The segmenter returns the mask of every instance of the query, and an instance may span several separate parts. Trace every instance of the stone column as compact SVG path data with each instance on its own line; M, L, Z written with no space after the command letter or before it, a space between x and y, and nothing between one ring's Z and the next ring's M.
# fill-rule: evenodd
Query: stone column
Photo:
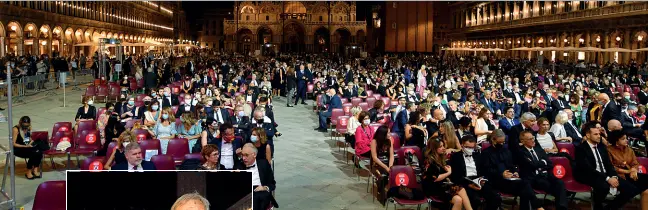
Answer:
M631 36L632 30L630 29L626 29L624 33L624 37L622 38L625 40L622 40L624 44L623 43L623 48L630 49L632 49L631 43L633 43L632 37ZM623 55L623 63L628 63L630 59L630 57L635 53L622 53Z
M610 47L609 40L609 35L606 30L606 32L604 32L602 43L603 48L606 49ZM601 62L602 63L604 64L610 60L610 54L612 54L608 52L604 52L603 58Z
M53 39L52 41L52 36L49 36L47 42L46 49L47 47L46 52L49 52L47 53L51 58L52 54L52 43Z

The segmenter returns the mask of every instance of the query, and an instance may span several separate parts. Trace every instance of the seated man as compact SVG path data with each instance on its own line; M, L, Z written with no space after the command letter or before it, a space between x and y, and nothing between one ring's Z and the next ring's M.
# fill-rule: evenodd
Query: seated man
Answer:
M342 104L341 100L334 89L330 88L327 92L327 97L328 95L331 99L327 105L328 105L328 109L325 111L320 111L319 114L319 127L315 129L321 132L327 132L327 119L331 117L333 109L342 108Z
M137 142L131 142L125 147L124 152L127 162L119 164L117 164L110 169L113 170L127 170L130 172L142 172L145 170L156 170L155 165L151 162L142 159L142 150L140 146Z
M265 158L258 159L256 158L257 150L253 144L249 143L243 145L242 156L245 167L239 168L242 170L253 170L252 183L254 191L253 196L253 209L266 209L271 203L275 208L279 208L279 207L271 192L275 190L275 184L276 184L271 166Z
M520 149L520 158L517 160L520 168L520 177L526 181L529 182L533 189L536 189L544 191L554 196L555 200L556 210L567 210L568 205L567 203L565 187L563 182L551 173L553 166L553 164L543 149L538 145L532 132L528 131L521 131L519 139L523 145Z
M575 148L575 157L576 165L574 169L574 177L577 181L593 188L592 196L593 210L610 209L618 209L622 207L627 203L635 196L641 192L630 183L623 179L618 179L617 173L611 162L605 145L601 141L600 129L596 128L596 123L589 123L584 126L583 131L587 140ZM617 196L603 208L603 203L609 193Z
M178 198L175 202L171 208L171 210L209 210L210 202L198 193L188 193L190 194L185 194Z
M643 132L641 128L642 124L637 121L633 116L637 111L637 107L633 105L627 107L627 109L622 111L621 116L621 121L623 129L624 132L630 137L636 138L642 140L644 140Z

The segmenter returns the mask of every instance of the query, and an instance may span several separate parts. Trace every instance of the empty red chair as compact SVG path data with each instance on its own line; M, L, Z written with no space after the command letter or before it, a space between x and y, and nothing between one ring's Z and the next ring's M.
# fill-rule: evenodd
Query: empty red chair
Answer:
M184 159L184 155L188 154L189 153L189 149L188 140L183 138L180 138L176 139L171 139L168 144L167 149L166 155L172 156L176 164L180 164Z
M323 107L324 105L322 102L322 97L325 95L321 94L318 94L320 95L317 95L316 99L316 103L317 107Z
M344 115L351 116L351 110L353 106L351 103L346 103L342 105L342 108L344 112Z
M34 199L32 210L66 210L66 183L65 179L60 181L46 181L40 184L39 185L35 194Z
M631 90L630 86L626 84L625 86L624 84L624 92L629 92L630 94Z
M336 121L336 123L335 132L342 135L342 134L346 134L348 132L347 129L348 122L350 117L348 116L339 116ZM353 130L352 132L354 132ZM337 139L337 136L336 137Z
M78 124L77 132L92 130L96 130L97 121L93 120L80 120Z
M141 150L142 150L142 156L144 159L148 159L146 154L148 150L149 152L150 150L153 155L160 155L162 154L161 149L160 140L156 139L149 139L151 140L146 140L139 142Z
M49 137L49 136L47 131L32 131L30 135L30 139L33 141L39 140L42 141L48 141Z
M366 100L366 103L373 108L374 105L377 100L377 99L372 97L368 97Z
M121 95L121 91L119 87L120 86L111 86L109 91L108 98L112 99L113 97L115 100L115 101L119 100L119 99Z
M151 136L148 130L142 129L134 129L133 132L138 143L140 143L145 140L151 139Z
M56 168L55 164L53 160L53 157L57 156L68 155L69 151L72 147L65 151L60 151L56 150L56 149L58 145L61 141L66 141L72 143L73 135L71 131L61 131L54 133L49 141L50 145L51 145L50 150L43 151L43 158L49 157L52 168ZM68 162L69 160L69 155L68 157Z
M373 95L370 95L377 100L381 100L382 96L382 95L378 93L374 93Z
M557 142L555 143L558 150L560 152L567 153L573 160L575 157L575 149L573 144L569 142Z
M92 97L96 96L96 86L92 85L91 85L87 87L85 93L84 92L83 97L87 97L88 96Z
M356 98L352 98L351 101L351 103L353 106L354 107L359 105L362 101L362 99L360 98L354 97Z
M58 122L53 125L52 133L54 134L59 131L64 132L72 131L72 123L70 122Z
M558 157L554 156L549 158L553 163L554 166L552 172L556 178L561 179L565 186L566 191L569 192L577 193L590 192L592 187L585 185L578 182L573 178L573 174L570 162L567 158L563 157ZM572 195L570 203L574 200Z
M367 90L365 91L367 95L368 96L372 96L373 95L373 91L371 90Z
M419 147L417 146L403 146L405 147L401 147L397 152L399 159L398 157L398 161L397 165L405 165L405 158L407 153L411 153L415 155L418 159L419 163L423 163L425 161L421 158L423 158L423 155Z
M634 87L633 89L633 93L634 95L638 95L639 91L640 93L640 88L638 87Z
M362 111L368 111L370 108L369 104L366 102L362 102L358 105L361 107Z
M111 156L117 146L118 142L114 141L112 141L108 146L106 154L107 159Z
M70 154L76 155L77 163L79 163L79 155L88 155L95 154L101 148L101 144L100 135L98 130L87 130L89 131L78 132L75 136L75 141L78 146L70 150Z
M342 104L347 103L350 101L348 99L341 96L341 95L337 95L340 97L341 103L344 103Z
M205 161L202 155L200 154L202 153L188 153L190 154L186 154L184 158L186 159L184 160L191 159L196 159L202 161L200 162L204 162Z
M168 155L156 155L152 157L150 161L155 165L157 171L158 170L176 170L174 159L172 156Z
M393 187L402 186L406 187L410 189L417 189L421 190L418 182L413 170L410 166L399 165L395 165L390 169L389 176L389 186ZM396 209L396 204L403 205L417 205L418 209L420 209L420 206L427 203L427 199L416 200L402 199L394 197L395 198L391 198L394 202L394 206Z
M105 84L104 84L97 86L96 94L95 98L103 98L104 100L104 102L106 102L109 95L109 86Z
M394 145L392 146L394 146L394 150L402 148L401 147L400 136L396 133L390 132L389 134L391 138Z
M639 173L646 174L648 173L647 169L648 165L648 158L644 157L637 157L638 163L639 161L638 171Z
M491 146L490 142L487 142L485 141L481 143L481 150L483 151L489 147Z
M103 167L107 158L106 157L94 156L93 157L89 157L83 160L80 170L100 171L104 170L104 168Z
M129 86L129 90L132 92L134 92L138 90L138 85L136 80L134 81L130 81Z
M145 85L145 81L142 79L140 79L136 81L137 85L138 88L140 89L144 88Z
M331 128L333 125L337 125L337 120L339 116L343 116L344 114L344 113L343 109L332 109L331 118L330 116Z

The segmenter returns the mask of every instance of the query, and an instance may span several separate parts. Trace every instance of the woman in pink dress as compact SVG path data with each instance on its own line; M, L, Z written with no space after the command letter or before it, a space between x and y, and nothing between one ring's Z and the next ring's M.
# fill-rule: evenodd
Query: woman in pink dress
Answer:
M417 75L417 92L422 96L427 86L426 82L426 78L427 74L426 67L425 65L422 65Z

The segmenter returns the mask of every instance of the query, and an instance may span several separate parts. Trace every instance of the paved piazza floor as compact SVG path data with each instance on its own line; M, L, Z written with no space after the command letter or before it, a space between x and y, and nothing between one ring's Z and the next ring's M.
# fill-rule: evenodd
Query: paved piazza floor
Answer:
M354 210L371 209L385 209L377 202L373 202L370 194L366 192L366 173L359 180L352 171L352 165L347 165L342 151L339 152L334 141L329 140L328 134L312 131L316 124L317 118L311 110L311 106L302 105L290 108L284 106L285 101L280 99L275 102L275 112L276 120L280 125L279 129L284 135L276 141L275 170L275 176L277 184L276 197L282 209L350 209ZM69 87L66 100L68 106L63 108L63 99L62 90L58 90L56 95L45 96L45 94L39 94L25 99L23 104L14 104L14 122L24 115L30 116L35 131L50 131L53 123L61 121L72 121L80 102L81 91L73 91ZM49 162L45 168L44 178L35 180L27 180L23 177L25 161L18 157L16 175L17 205L26 209L31 209L34 194L39 183L43 181L65 179L65 174L63 170L63 159L57 159L59 170L55 171L50 168ZM6 123L0 123L0 144L7 145L8 139L8 127ZM580 202L579 209L588 209L587 205ZM1 156L0 165L4 166L5 158ZM1 102L0 107L6 107L6 102ZM589 197L588 193L577 197ZM510 209L509 205L503 205L504 209ZM6 115L6 111L1 112Z

